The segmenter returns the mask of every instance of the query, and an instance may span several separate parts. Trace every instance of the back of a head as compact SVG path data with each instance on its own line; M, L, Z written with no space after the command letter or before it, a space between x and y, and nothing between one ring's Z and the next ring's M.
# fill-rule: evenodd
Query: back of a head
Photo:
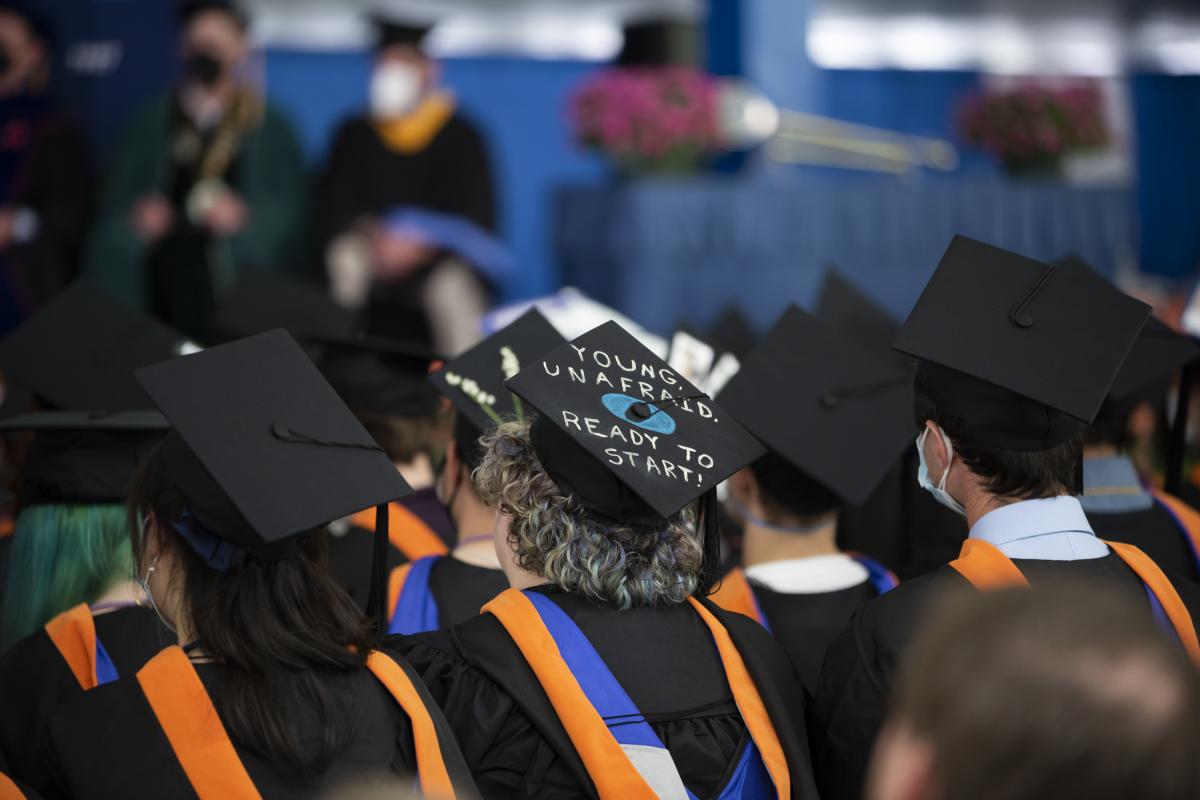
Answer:
M912 648L899 679L892 725L932 748L931 796L948 800L1122 799L1171 800L1200 796L1200 678L1180 647L1156 627L1147 609L1089 586L1066 584L1051 589L1011 590L951 596Z
M758 485L765 509L770 515L769 522L799 521L804 522L827 515L839 508L840 501L832 491L773 451L769 452L751 464L750 468Z

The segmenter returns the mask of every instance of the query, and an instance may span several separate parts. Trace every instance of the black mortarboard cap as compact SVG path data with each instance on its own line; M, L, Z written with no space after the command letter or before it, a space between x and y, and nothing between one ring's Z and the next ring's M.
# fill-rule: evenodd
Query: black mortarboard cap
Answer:
M142 369L136 375L173 427L163 442L161 453L170 476L187 500L190 511L208 533L260 558L278 558L287 555L295 538L337 518L405 496L411 491L394 466L292 338L280 329Z
M1148 306L1123 294L1095 271L1075 264L1049 265L960 235L954 238L898 336L895 348L922 361L917 378L942 411L962 419L972 440L988 446L1021 451L1046 450L1081 433L1093 420L1124 359L1149 314Z
M28 387L46 403L58 409L120 411L152 408L151 402L132 375L134 369L171 357L188 344L183 335L154 319L126 307L84 281L76 281L0 342L0 370L17 382Z
M430 24L389 15L377 14L372 18L376 31L376 50L398 45L409 45L420 50L426 37L432 28Z
M152 411L107 413L60 411L39 411L10 417L0 422L0 433L15 431L35 431L23 464L21 498L23 506L46 503L87 504L123 502L134 474L141 460L159 440L169 426L162 414Z
M560 488L589 510L624 523L659 523L718 485L722 480L763 454L764 448L732 417L675 372L615 322L608 322L545 355L505 384L538 412L530 437L543 466Z
M722 406L773 452L851 505L863 502L914 439L911 373L869 352L832 327L792 305L746 360L717 398Z
M179 19L182 24L186 24L201 13L209 11L218 11L229 15L240 27L246 27L247 17L238 4L232 0L183 0L179 4Z
M675 23L668 19L649 18L629 22L623 26L623 44L616 61L619 65L627 67L653 67L666 65L675 61L672 44L672 28Z
M718 353L730 353L740 359L746 356L758 342L758 336L743 314L736 306L731 305L726 307L706 337Z
M893 345L900 328L899 322L879 306L861 290L831 268L825 275L815 308L815 316L833 326L862 347L897 363L907 364L912 362L894 351Z
M532 308L517 319L450 361L442 368L430 374L429 379L454 405L458 414L465 417L482 433L500 418L523 415L524 409L519 401L505 386L505 381L516 374L524 366L567 342L536 308Z
M420 346L409 346L393 340L376 337L347 336L343 337L314 337L308 341L319 349L316 361L322 374L343 400L354 412L383 414L409 418L435 415L440 403L438 391L428 383L429 370L439 357Z
M224 340L238 339L283 327L298 338L321 335L332 336L349 335L356 328L358 319L355 312L338 305L322 290L314 286L267 271L256 271L245 275L237 283L219 297L210 327L217 336Z

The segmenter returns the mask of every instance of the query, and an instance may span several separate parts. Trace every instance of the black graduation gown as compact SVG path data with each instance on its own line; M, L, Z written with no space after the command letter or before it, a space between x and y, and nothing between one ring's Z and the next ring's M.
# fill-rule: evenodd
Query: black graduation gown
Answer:
M47 727L55 711L65 703L85 693L66 662L43 628L14 644L0 661L0 748L9 764L10 774L39 789L45 786L49 778L46 761ZM162 648L175 643L176 639L159 621L152 609L133 606L114 610L93 617L97 638L111 658L119 676L131 676Z
M48 739L54 784L47 797L69 797L79 800L131 797L195 799L196 795L135 677L102 686L65 704L50 722ZM317 798L348 781L372 778L391 771L411 775L415 754L408 719L382 685L365 668L350 678L357 702L356 731L351 743L335 759L314 785L299 787L264 758L234 742L235 750L263 798ZM315 715L302 714L294 732L301 742L315 742L324 734ZM223 675L220 664L196 664L196 669L211 698Z
M429 587L437 605L441 627L447 627L464 622L478 615L482 606L509 587L508 581L502 570L478 566L450 557L437 560L430 572Z
M947 565L932 573L904 582L891 591L868 603L853 618L849 627L832 643L822 668L810 718L812 754L821 795L824 800L859 800L874 741L884 718L896 669L911 638L919 629L927 609L953 591L977 591L960 574ZM1076 561L1013 560L1032 585L1064 578L1102 582L1141 599L1151 610L1141 581L1114 553L1102 558ZM1195 621L1200 619L1200 590L1183 579L1169 576Z
M1167 510L1156 504L1146 510L1118 513L1086 512L1088 519L1098 536L1105 539L1131 544L1142 550L1163 570L1195 582L1200 581L1200 573L1186 534Z
M425 682L456 735L480 792L486 798L558 798L597 797L584 766L538 682L498 619L486 613L453 628L414 636L387 638L384 645L403 653ZM709 630L689 606L663 606L622 612L549 587L541 587L582 630L670 752L686 785L704 799L721 786L748 734L735 705ZM756 622L709 605L731 635L759 689L789 763L794 798L815 798L803 721L806 698L783 651Z
M845 629L854 613L867 602L877 596L877 591L869 581L836 591L817 593L782 593L751 580L755 598L773 634L787 652L805 688L811 692L815 690L818 676L827 650L836 637Z

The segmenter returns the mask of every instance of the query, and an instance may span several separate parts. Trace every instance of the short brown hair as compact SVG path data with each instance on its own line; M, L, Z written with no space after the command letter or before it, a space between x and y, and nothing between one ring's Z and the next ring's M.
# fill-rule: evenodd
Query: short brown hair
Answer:
M912 647L898 680L893 722L932 746L934 779L944 800L1122 799L1165 800L1200 797L1200 677L1179 646L1156 626L1146 606L1091 586L1068 584L1045 589L1012 589L950 597Z

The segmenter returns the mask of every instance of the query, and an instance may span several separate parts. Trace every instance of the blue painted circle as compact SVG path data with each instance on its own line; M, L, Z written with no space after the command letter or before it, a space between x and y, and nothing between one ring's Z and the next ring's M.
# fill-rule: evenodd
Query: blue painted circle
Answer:
M676 427L676 423L670 415L656 406L634 397L618 393L610 393L602 396L602 401L607 410L622 421L640 428L646 430L667 435L674 434ZM633 405L642 403L646 404L652 413L646 420L633 420L628 417L628 411Z

